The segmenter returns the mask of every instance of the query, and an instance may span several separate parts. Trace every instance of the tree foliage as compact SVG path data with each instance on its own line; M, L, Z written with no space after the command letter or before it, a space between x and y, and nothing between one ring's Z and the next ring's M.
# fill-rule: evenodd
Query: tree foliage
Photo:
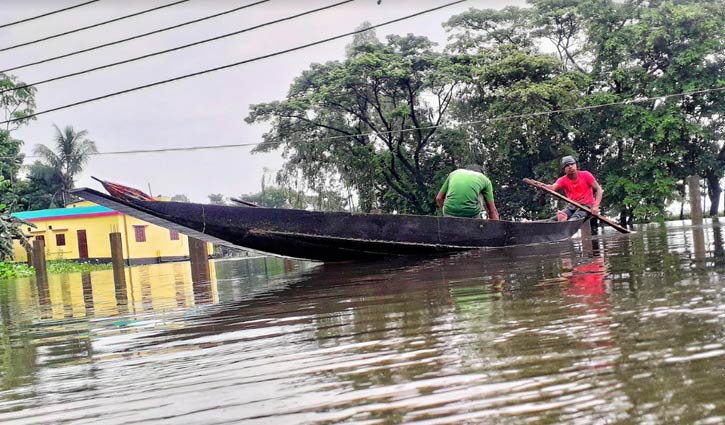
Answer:
M13 239L18 239L22 245L29 249L29 242L21 230L21 223L35 228L35 225L24 221L12 216L10 207L4 203L0 202L0 262L8 258L12 258L14 253ZM6 180L3 176L0 176L0 193L6 192L10 186L10 181Z
M386 43L369 43L356 46L353 54L343 61L314 64L292 83L286 100L251 106L247 122L270 122L272 127L256 151L267 151L282 147L288 171L299 171L313 190L321 192L320 179L333 174L358 193L362 209L381 208L403 212L430 213L435 210L434 194L448 167L455 162L454 153L459 142L456 132L442 130L457 85L454 77L457 66L448 55L434 52L432 43L425 38L410 35L404 37L390 36Z
M184 194L176 194L171 197L170 200L176 202L190 202L189 198Z
M553 159L566 154L576 154L582 168L593 171L605 188L604 206L619 213L623 221L662 219L668 202L681 196L684 178L692 173L707 176L712 196L718 195L725 157L722 146L723 92L717 91L688 96L666 96L687 91L722 87L724 82L723 43L723 9L714 3L694 1L644 3L631 1L622 3L603 0L533 0L527 9L510 8L500 11L470 11L451 19L447 24L453 35L453 48L460 53L476 54L485 59L476 66L507 71L502 74L485 73L470 83L456 110L468 118L478 113L500 121L484 123L475 134L485 141L487 157L494 158L492 178L513 187L523 171L545 180L555 179L559 172ZM546 209L546 201L541 200L531 208L526 206L526 195L515 188L504 187L503 214L516 216L518 211ZM540 47L548 45L556 50L548 69L540 64L547 60ZM504 65L513 62L523 65L516 57L525 58L528 64L511 69ZM518 113L527 117L515 120L505 118ZM558 109L573 109L573 112L548 114ZM502 79L498 75L512 76L516 79Z
M27 211L40 209L57 208L63 206L63 178L59 171L53 167L37 161L29 166L25 179L21 180L16 183L16 190L18 197L18 209Z
M208 197L210 204L217 205L226 205L223 194L209 194Z
M14 206L17 202L17 175L20 169L23 159L20 149L22 141L14 138L11 133L19 127L29 121L28 116L34 112L35 104L35 89L30 87L0 92L0 109L4 121L14 120L6 124L5 128L0 128L0 180L0 261L13 255L12 238L19 238L25 245L27 242L19 228L19 221L10 215ZM0 89L5 90L25 85L12 76L0 72Z
M91 155L98 152L94 141L87 138L87 130L76 131L72 126L67 126L61 130L58 126L54 125L55 132L54 143L54 150L42 144L36 145L34 149L34 153L42 158L45 164L56 170L62 178L64 191L74 188L74 179L82 170Z

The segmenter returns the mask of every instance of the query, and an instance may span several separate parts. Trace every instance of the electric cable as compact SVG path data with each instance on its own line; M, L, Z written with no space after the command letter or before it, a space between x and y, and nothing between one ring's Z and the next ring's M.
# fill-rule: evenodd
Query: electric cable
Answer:
M57 34L26 42L11 46L0 48L0 52L2 52L21 47L30 45L75 33L85 30L120 21L126 19L162 9L190 1L188 0L180 0L175 2L131 14L83 27Z
M129 63L172 52L177 51L225 38L254 30L277 23L286 21L328 9L340 6L344 4L352 2L356 0L345 0L340 2L310 10L283 18L267 22L230 33L215 37L160 51L155 52L133 58L96 67L32 83L28 83L0 90L0 94L25 88L32 87L80 75Z
M93 0L85 2L54 11L35 16L4 24L0 24L0 29L26 22L45 17L73 9L93 3L100 1L98 0Z
M168 27L130 37L123 39L68 53L12 67L4 70L0 70L0 74L32 66L50 62L56 60L84 53L102 48L120 44L152 35L175 29L192 24L204 21L242 10L259 4L268 2L271 0L261 0L256 2L238 7L222 12Z
M514 119L520 119L562 113L575 112L598 109L611 106L627 105L649 101L653 101L670 98L701 94L725 90L725 86L713 88L677 93L660 96L631 99L603 104L523 114L496 117L480 120L461 122L457 124L461 127ZM93 156L132 154L157 153L222 149L245 147L257 147L265 142L248 142L246 143L182 147L117 151L99 152L88 154ZM348 139L354 137L365 137L396 134L421 130L428 130L446 126L440 124L395 130L323 137L312 140L296 140L297 142L308 143L330 140ZM41 158L38 156L26 156L23 158ZM10 156L0 157L6 159L17 158Z
M376 28L392 24L458 4L468 1L469 0L459 0L436 7L425 10L409 15L391 20L362 29L335 36L276 52L250 59L245 60L176 77L143 85L120 91L96 97L33 113L25 116L3 121L0 124L5 124L26 119L45 114L81 105L140 90L201 75L226 69L261 60L300 50L364 32Z

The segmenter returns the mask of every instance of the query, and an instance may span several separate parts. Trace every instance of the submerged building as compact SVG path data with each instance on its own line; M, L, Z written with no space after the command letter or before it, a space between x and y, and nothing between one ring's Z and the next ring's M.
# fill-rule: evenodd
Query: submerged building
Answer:
M111 258L110 233L121 232L123 257L129 265L189 260L189 244L188 237L174 230L169 230L126 215L114 210L86 201L81 201L64 208L48 209L15 213L12 215L33 224L37 227L23 225L22 230L31 240L40 239L44 241L47 260L74 260L94 262L110 262ZM14 260L18 262L27 262L27 251L15 240Z

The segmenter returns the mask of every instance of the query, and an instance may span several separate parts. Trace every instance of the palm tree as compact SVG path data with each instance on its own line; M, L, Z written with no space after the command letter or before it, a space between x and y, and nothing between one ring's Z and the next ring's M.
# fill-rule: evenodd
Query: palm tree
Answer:
M36 145L34 149L34 154L42 158L47 165L51 167L62 177L63 186L64 192L74 187L74 177L79 174L88 160L90 155L98 152L96 147L95 142L86 138L88 132L84 130L76 132L72 126L66 126L62 131L57 125L53 125L56 131L55 138L55 151L42 144Z

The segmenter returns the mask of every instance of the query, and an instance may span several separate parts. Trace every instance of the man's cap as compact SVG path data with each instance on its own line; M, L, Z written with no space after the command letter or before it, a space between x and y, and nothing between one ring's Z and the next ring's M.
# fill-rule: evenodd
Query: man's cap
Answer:
M561 160L560 166L562 167L560 168L564 168L567 166L572 164L576 164L576 161L573 156L564 156Z
M465 169L485 174L485 170L483 166L482 165L474 164L468 164L470 165L466 165Z

